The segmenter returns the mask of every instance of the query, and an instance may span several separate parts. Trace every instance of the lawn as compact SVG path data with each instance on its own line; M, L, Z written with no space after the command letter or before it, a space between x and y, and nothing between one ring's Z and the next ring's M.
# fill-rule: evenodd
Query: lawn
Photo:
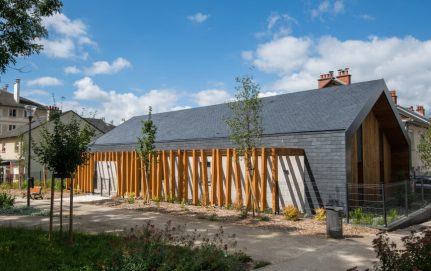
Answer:
M139 228L130 229L125 233L120 235L104 234L93 235L81 233L75 233L75 241L73 245L68 243L65 233L63 237L56 231L53 242L48 241L46 232L42 230L6 227L0 227L0 270L175 270L247 270L254 266L251 259L243 253L232 250L232 244L223 240L223 229L213 236L202 236L196 232L187 232L178 227L166 225L165 229L156 229L153 224L149 223Z

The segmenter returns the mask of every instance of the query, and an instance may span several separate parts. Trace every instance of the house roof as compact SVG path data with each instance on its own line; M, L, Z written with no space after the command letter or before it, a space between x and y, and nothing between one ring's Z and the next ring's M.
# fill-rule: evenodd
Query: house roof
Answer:
M0 135L0 139L17 137L24 133L28 132L28 125L20 125L22 126L18 126L15 130L8 131ZM43 118L34 119L32 122L32 131L43 124L46 123L46 117L41 117ZM104 131L100 129L90 121L89 122L87 118L82 118L83 119L96 129L104 133ZM82 117L77 114L71 110L62 113L62 117L63 116L67 114L73 114L79 117L80 118Z
M107 123L102 119L92 118L85 118L87 121L104 133L106 133L115 128L115 127L113 124Z
M262 123L264 135L343 130L348 129L364 106L387 89L384 79L376 80L351 84L285 94L263 98ZM231 111L225 103L217 105L153 114L152 118L157 128L156 142L176 141L215 138L226 138L230 134L225 121L231 117ZM96 140L92 146L93 150L108 148L114 150L124 148L124 145L135 145L141 133L142 121L147 119L147 116L136 116L125 122Z
M429 126L431 124L430 120L423 116L402 106L398 105L397 104L397 108L400 114L408 118L413 122L417 123L417 124L425 126Z
M38 107L39 108L45 108L45 106L38 103L30 100L23 97L20 97L20 103L17 103L14 98L14 94L10 92L1 90L0 93L0 106L22 107L22 108L26 105L33 105Z

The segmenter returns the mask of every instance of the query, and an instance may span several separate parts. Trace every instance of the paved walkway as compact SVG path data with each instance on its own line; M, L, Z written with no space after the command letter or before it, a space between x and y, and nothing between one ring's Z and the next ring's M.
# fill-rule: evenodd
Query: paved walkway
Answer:
M238 248L257 260L266 260L273 264L262 270L344 270L357 266L362 270L373 265L376 260L371 243L374 236L368 235L361 238L349 238L341 240L335 240L310 236L297 236L283 232L276 232L269 230L258 229L251 226L246 226L226 224L222 222L190 218L152 212L146 212L105 207L86 203L88 198L75 197L74 217L75 230L93 233L121 231L125 228L129 228L143 224L150 220L157 226L161 226L170 220L174 224L187 224L188 229L196 229L204 231L215 232L219 227L223 226L226 236L234 233L238 242ZM0 225L7 225L48 228L49 217L15 216L0 216ZM49 200L32 200L31 205L38 208L49 208ZM68 215L68 202L66 199L64 213ZM25 200L18 199L17 205L25 205ZM54 221L58 227L58 216ZM58 205L56 201L56 207L58 212ZM64 219L66 226L68 220Z

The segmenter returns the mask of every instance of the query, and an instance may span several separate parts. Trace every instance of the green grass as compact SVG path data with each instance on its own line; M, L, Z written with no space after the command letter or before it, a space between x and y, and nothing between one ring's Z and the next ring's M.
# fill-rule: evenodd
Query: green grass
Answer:
M131 229L125 234L117 236L108 234L91 235L80 233L75 233L75 243L71 246L67 241L67 235L62 237L56 232L52 243L47 240L47 232L35 229L0 227L0 270L249 270L253 265L251 258L241 252L228 250L229 243L222 241L223 231L220 227L220 232L213 237L203 236L195 232L191 234L180 227L173 227L169 224L162 230L157 229L150 223L140 228Z

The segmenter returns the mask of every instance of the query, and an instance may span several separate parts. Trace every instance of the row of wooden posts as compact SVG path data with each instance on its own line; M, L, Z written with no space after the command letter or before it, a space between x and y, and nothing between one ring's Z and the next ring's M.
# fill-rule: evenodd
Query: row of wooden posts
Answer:
M146 196L147 189L151 189L151 199L166 200L177 200L188 203L188 181L190 176L192 181L191 202L194 204L226 206L227 207L234 205L241 208L246 202L248 207L251 207L252 196L250 192L251 189L254 196L254 207L258 202L262 211L271 207L273 211L277 211L278 188L278 155L300 155L304 152L300 149L262 148L253 150L251 160L255 170L252 170L252 177L245 169L245 202L243 200L241 180L240 163L247 163L247 157L241 160L234 149L190 150L166 150L158 151L155 158L151 162L151 179L146 186L144 166L136 151L104 152L94 152L88 153L89 157L87 164L78 168L75 174L76 178L75 187L84 192L93 192L96 168L96 162L101 161L110 161L115 162L117 183L116 191L118 196L127 196L133 194L137 196ZM269 173L271 180L272 202L270 207L267 203L267 186L266 181ZM208 181L207 156L213 157L211 165L211 184L209 189ZM225 184L224 186L222 156L226 156L225 163ZM232 185L235 185L236 197L236 202L232 202ZM199 199L199 176L201 176L202 184L202 195ZM267 168L267 158L271 161L271 169ZM191 155L191 177L188 169ZM261 162L258 166L258 155ZM203 166L199 167L199 161ZM262 181L258 182L259 176Z

